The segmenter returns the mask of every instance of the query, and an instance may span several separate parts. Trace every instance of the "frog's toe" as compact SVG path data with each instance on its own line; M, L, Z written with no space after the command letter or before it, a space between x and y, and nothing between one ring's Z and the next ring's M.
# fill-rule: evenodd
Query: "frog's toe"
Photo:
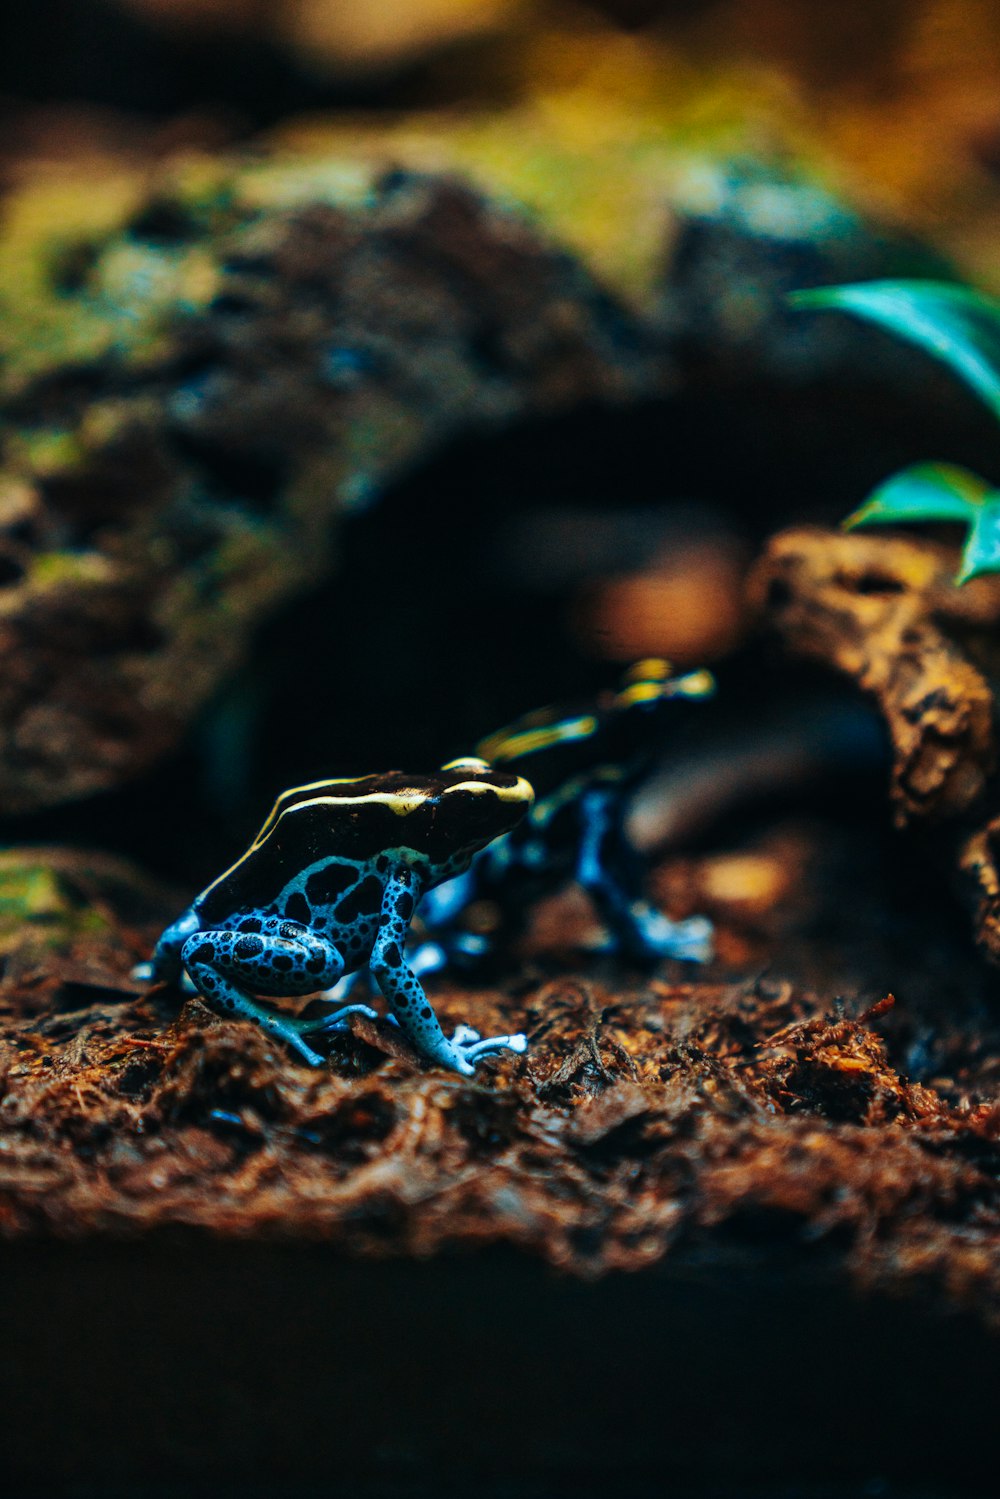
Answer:
M672 943L676 957L706 964L714 957L714 928L712 922L702 917L694 917L675 924Z
M276 1017L266 1028L286 1041L310 1066L319 1067L325 1065L325 1058L310 1047L305 1039L307 1035L328 1029L329 1017L304 1020L287 1017Z
M480 1033L471 1027L461 1023L456 1029L452 1037L452 1043L457 1046L464 1047L470 1043L477 1042L481 1039Z
M302 1033L317 1031L328 1032L347 1029L347 1017L353 1014L362 1014L371 1019L378 1019L377 1012L369 1006L358 1003L345 1006L330 1014L317 1017L299 1023Z
M675 922L656 912L643 924L642 936L651 954L660 957L703 963L710 961L714 955L714 928L712 922L703 917L694 917Z
M456 1069L468 1076L473 1074L478 1063L486 1056L502 1050L524 1053L527 1048L527 1038L521 1033L507 1034L481 1039L478 1032L464 1025L457 1028L452 1038L451 1047L461 1064Z
M147 983L152 981L153 975L153 965L149 962L142 962L133 966L130 972L130 977L132 981L140 983Z
M304 1040L297 1027L293 1026L291 1022L287 1022L289 1029L278 1032L283 1038L310 1066L319 1067L323 1065L324 1059L321 1055L312 1050Z
M503 1050L508 1050L518 1054L526 1053L528 1045L527 1038L523 1033L513 1033L484 1039L477 1042L467 1048L465 1054L468 1059L475 1061L494 1051Z

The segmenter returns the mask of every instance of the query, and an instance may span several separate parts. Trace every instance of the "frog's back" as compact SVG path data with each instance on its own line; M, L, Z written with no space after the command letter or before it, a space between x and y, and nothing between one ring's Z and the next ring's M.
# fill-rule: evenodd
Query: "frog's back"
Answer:
M599 700L576 704L553 705L527 714L477 744L476 751L488 763L529 776L537 795L544 798L554 790L593 765L601 756L610 714Z
M608 691L585 703L549 706L526 715L480 742L476 751L489 763L529 777L540 800L532 816L536 823L550 811L546 804L554 797L560 806L590 785L602 783L626 783L637 779L657 752L658 740L672 722L677 699L707 697L715 688L710 673L701 670L674 677L669 663L657 657L636 662L624 675L617 691Z
M472 850L499 832L483 825L509 802L511 823L526 807L524 783L505 773L443 771L430 776L394 771L362 777L314 782L282 793L247 852L195 900L195 909L203 926L227 922L241 913L270 910L303 921L321 907L340 909L353 887L364 884L364 907L377 900L391 861L402 860L419 870L426 882L443 876L466 841ZM348 925L349 916L339 914L337 924Z

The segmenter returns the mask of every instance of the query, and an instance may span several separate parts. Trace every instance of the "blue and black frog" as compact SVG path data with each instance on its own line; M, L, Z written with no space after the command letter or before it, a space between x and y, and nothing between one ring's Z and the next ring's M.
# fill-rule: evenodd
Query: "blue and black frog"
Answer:
M523 1051L527 1043L521 1034L482 1039L465 1025L447 1039L405 954L410 922L422 895L465 871L476 853L498 836L510 832L532 805L533 787L517 773L493 769L479 759L456 760L429 777L395 771L358 778L320 781L283 792L243 857L199 895L188 910L163 933L144 975L158 981L179 981L185 972L196 990L217 1009L252 1020L293 1047L311 1065L322 1062L305 1037L341 1027L350 1012L375 1013L354 1003L317 1018L297 1019L260 1002L260 997L295 997L330 989L344 975L368 964L404 1034L426 1060L469 1076L481 1058L500 1049Z
M248 850L164 932L143 975L162 982L183 980L224 1012L252 1019L315 1065L322 1061L305 1037L343 1027L349 1013L375 1014L364 1004L348 1004L319 1017L300 1020L259 1001L323 992L330 1001L345 996L354 976L369 967L403 1032L426 1060L470 1076L480 1058L501 1049L524 1051L527 1042L519 1033L482 1039L465 1025L446 1038L416 974L453 962L474 966L519 931L533 902L574 878L588 891L608 929L611 949L647 965L668 956L703 962L711 956L712 927L704 917L672 922L644 898L644 864L624 833L630 794L655 760L677 700L706 698L715 688L706 670L674 676L664 661L649 660L632 667L618 690L579 707L548 708L524 717L480 743L477 757L453 761L429 777L396 772L312 783L283 792ZM500 919L489 935L470 930L461 918L471 903L490 902ZM427 940L407 951L407 941L418 902Z
M420 973L452 963L473 969L519 933L534 902L574 879L587 891L608 931L608 947L634 963L649 965L667 957L703 962L712 957L712 924L702 916L672 922L645 898L645 864L624 831L631 794L656 761L680 701L703 699L715 693L714 679L706 669L674 675L668 662L651 658L632 665L617 690L580 705L551 707L529 714L480 742L475 752L495 769L528 778L536 791L533 805L516 827L481 851L462 877L437 887L421 907L420 920L430 940L415 948L411 961ZM485 902L498 919L490 932L470 930L462 917L478 902Z

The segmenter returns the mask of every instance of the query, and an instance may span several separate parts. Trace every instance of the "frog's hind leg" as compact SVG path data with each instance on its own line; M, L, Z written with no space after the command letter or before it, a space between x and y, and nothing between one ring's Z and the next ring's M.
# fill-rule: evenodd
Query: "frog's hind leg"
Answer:
M284 1016L256 1001L233 984L223 973L214 972L207 964L194 964L192 972L197 989L214 1007L229 1015L255 1021L263 1030L287 1043L311 1066L321 1066L323 1058L309 1047L303 1038L301 1022L292 1017Z
M642 896L644 864L627 840L623 827L625 810L619 793L602 789L589 792L581 799L579 852L576 877L591 898L618 946L631 960L650 964L667 957L707 963L713 955L713 927L707 918L695 917L674 923Z
M405 942L416 899L416 886L413 874L405 865L388 876L385 886L379 926L370 961L371 970L404 1033L416 1049L428 1060L470 1077L474 1072L476 1063L489 1052L505 1049L523 1053L528 1043L523 1035L506 1035L480 1040L477 1033L464 1026L459 1027L451 1041L446 1037L419 980L404 960Z
M200 931L186 940L180 956L199 993L224 1012L252 1020L294 1048L311 1065L321 1065L322 1059L303 1039L309 1033L337 1029L348 1014L360 1012L374 1018L375 1012L365 1005L350 1005L324 1016L308 1020L283 1015L258 1002L252 994L288 997L307 994L336 984L345 966L338 948L303 925L278 918L253 918L253 929L229 930Z

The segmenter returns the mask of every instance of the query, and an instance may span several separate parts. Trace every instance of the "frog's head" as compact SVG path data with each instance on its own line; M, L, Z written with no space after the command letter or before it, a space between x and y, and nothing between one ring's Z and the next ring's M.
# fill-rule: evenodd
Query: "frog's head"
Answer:
M671 663L661 658L649 658L634 663L624 675L612 703L613 711L619 714L642 716L656 711L660 704L677 699L704 699L714 695L716 683L713 675L706 668L674 676Z
M451 846L455 854L474 853L516 825L534 801L534 789L527 780L513 773L494 769L484 759L469 757L449 762L438 773L434 790L434 816L435 840L440 847Z
M613 759L630 764L638 757L652 753L665 734L671 733L678 723L676 703L710 698L715 692L715 680L709 671L702 669L675 675L669 662L660 658L651 658L635 662L624 675L617 690L604 700L606 747Z

